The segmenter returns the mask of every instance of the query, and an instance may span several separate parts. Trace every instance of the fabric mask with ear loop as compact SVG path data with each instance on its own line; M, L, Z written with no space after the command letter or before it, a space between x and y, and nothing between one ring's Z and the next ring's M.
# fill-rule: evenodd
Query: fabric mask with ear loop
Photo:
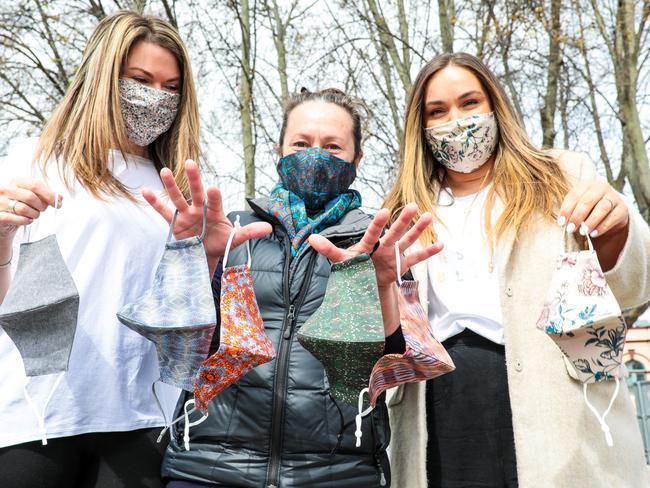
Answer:
M424 130L426 140L436 160L448 169L464 173L471 173L487 162L493 153L498 143L498 127L494 112L472 115L467 117L438 125Z
M201 365L194 387L194 392L197 408L207 415L209 401L255 367L271 361L276 355L273 345L265 330L256 299L250 267L251 263L250 241L246 242L248 258L248 263L227 267L229 252L235 235L240 226L238 216L228 240L222 262L223 272L221 281L220 312L221 320L219 349Z
M333 397L347 402L353 405L358 397L358 392L366 387L374 364L382 356L385 344L384 328L378 293L375 270L370 256L365 253L332 265L324 299L317 311L308 319L298 332L298 339L301 345L315 356L323 365L327 375Z
M255 296L250 268L251 260L250 241L246 241L248 260L246 264L227 267L229 252L235 235L240 226L238 216L227 243L222 262L223 272L221 280L220 313L221 317L219 349L201 364L194 385L194 398L187 401L184 406L184 413L163 430L158 439L159 443L169 427L184 418L184 445L186 450L190 450L190 427L200 424L208 417L208 403L217 395L255 367L270 361L275 357L275 351L271 342L266 334ZM190 422L189 415L198 410L203 414L198 420Z
M588 232L586 236L589 250L573 252L561 252L558 259L548 295L537 323L537 327L545 332L557 345L564 355L568 373L574 379L583 383L584 401L599 422L609 448L614 445L609 427L605 420L619 392L620 380L625 371L622 365L622 359L626 333L626 325L618 302L607 284ZM614 380L616 385L608 406L602 415L597 410L589 401L587 395L587 384Z
M403 280L399 274L397 278L399 288L398 301L398 307L400 314L400 323L405 342L405 352L401 354L388 354L381 357L375 365L370 376L369 386L360 392L356 420L356 427L357 447L360 446L362 433L361 428L362 417L370 413L376 404L377 398L386 390L406 383L424 381L434 378L453 371L455 366L451 358L442 344L435 339L431 331L427 313L420 303L418 292L418 282L414 280ZM398 271L401 268L399 243L395 243L395 257ZM363 396L367 393L370 399L370 407L363 411Z
M73 279L61 254L55 233L35 242L30 242L30 229L25 229L28 233L27 242L21 244L17 269L9 289L0 307L0 325L15 344L22 357L26 375L24 395L38 421L42 444L47 445L45 417L47 407L64 374L68 369L70 356L77 324L79 304L79 295ZM58 374L40 412L27 389L31 376ZM55 202L53 223L56 229L57 206ZM58 203L58 193L54 201Z
M192 392L195 375L201 363L208 355L212 337L216 324L216 315L207 260L203 244L206 230L207 206L203 207L203 226L201 235L177 241L171 241L178 212L176 211L172 220L164 252L156 272L152 286L145 294L133 302L124 306L117 314L118 319L126 326L153 342L156 347L160 369L160 378L152 383L152 391L167 425L166 416L155 390L156 381L160 381Z

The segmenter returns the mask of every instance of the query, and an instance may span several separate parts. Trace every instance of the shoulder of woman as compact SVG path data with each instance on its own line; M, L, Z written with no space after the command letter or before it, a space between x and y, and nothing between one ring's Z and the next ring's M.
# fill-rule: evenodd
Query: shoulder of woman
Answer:
M572 181L596 179L597 175L596 169L592 160L587 154L579 152L561 149L551 149L546 152L553 157L564 172Z

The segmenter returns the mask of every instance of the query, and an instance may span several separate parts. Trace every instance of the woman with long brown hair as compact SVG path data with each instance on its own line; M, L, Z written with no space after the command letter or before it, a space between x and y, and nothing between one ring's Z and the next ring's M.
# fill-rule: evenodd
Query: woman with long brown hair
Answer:
M199 121L197 99L187 50L177 31L165 21L131 12L120 12L103 19L92 34L70 87L37 141L16 145L0 172L0 304L8 300L11 285L18 285L11 297L23 300L62 288L72 299L71 306L62 309L61 302L48 302L33 310L24 310L22 327L10 338L7 330L0 330L0 484L6 488L47 487L159 486L162 448L154 442L165 421L152 397L151 383L159 377L157 354L153 343L119 323L115 313L149 289L170 227L141 196L164 195L163 179L174 181L179 195L191 196L194 203L181 205L174 233L177 240L195 235L187 223L202 215L204 198L197 165L185 160L199 158ZM222 214L218 189L207 189L208 223L204 244L212 272L232 226ZM52 274L51 262L29 268L19 244L52 240L53 233L59 245L50 246L60 274ZM49 357L54 342L44 339L46 322L56 323L69 335L58 356ZM169 388L159 392L164 406L171 412L179 391ZM271 229L265 224L241 229L234 245L246 239L249 231L262 235ZM20 344L36 351L33 357L17 349ZM26 384L23 368L43 373L30 376ZM49 373L66 369L56 379Z
M410 201L418 204L419 212L432 212L434 223L420 240L421 246L443 241L445 250L411 269L416 279L422 282L420 299L428 312L432 333L447 347L457 370L427 383L408 384L396 390L388 402L392 420L391 464L395 487L506 487L647 486L640 434L629 395L618 395L600 425L585 405L582 385L569 375L573 367L551 338L536 327L562 249L578 250L588 233L605 276L593 271L599 280L606 280L623 309L650 300L649 268L650 232L642 218L612 187L598 178L593 164L582 155L568 151L540 150L531 143L506 94L494 74L476 57L462 53L439 55L421 69L409 97L398 178L384 205L395 213ZM604 411L617 391L613 380L590 384L589 397L597 410ZM604 353L614 361L622 352L622 339ZM609 448L600 428L611 431L614 448Z

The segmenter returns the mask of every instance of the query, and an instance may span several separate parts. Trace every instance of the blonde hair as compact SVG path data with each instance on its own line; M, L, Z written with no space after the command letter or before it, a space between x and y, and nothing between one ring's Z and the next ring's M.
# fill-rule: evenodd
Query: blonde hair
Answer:
M415 202L419 208L419 215L428 211L435 215L435 207L446 168L435 159L424 135L424 113L425 95L428 82L433 75L451 64L469 70L478 78L491 102L499 130L495 162L492 170L493 182L488 192L484 212L485 228L490 246L505 233L511 231L517 232L539 216L552 218L555 210L561 203L568 190L568 183L555 157L550 152L537 149L529 139L506 93L496 77L478 58L466 53L447 53L436 57L422 68L413 85L407 105L404 135L400 150L400 166L395 184L385 199L384 206L391 210L393 220L406 203ZM496 195L503 201L504 209L493 228L490 218ZM431 225L422 235L421 240L425 243L434 242L437 237Z
M39 163L44 174L49 160L55 157L67 187L71 187L71 176L98 199L104 195L133 197L124 185L112 175L108 168L109 149L116 149L125 154L129 144L122 115L118 81L125 67L131 47L138 41L150 42L170 51L177 59L181 74L180 101L178 113L170 129L149 145L149 155L158 170L166 167L172 170L179 188L187 197L189 190L183 166L185 159L199 159L199 119L195 88L187 51L178 33L171 25L159 18L141 15L134 12L122 11L105 18L97 25L84 51L80 66L63 99L44 128L34 159Z

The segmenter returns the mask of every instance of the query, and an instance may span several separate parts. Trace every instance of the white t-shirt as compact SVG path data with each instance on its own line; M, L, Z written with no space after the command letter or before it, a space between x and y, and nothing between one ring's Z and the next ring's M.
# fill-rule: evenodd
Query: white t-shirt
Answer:
M125 160L118 151L111 151L108 164L114 176L133 192L140 204L124 198L106 197L104 201L95 198L77 184L71 194L62 183L55 167L48 170L48 187L64 195L63 206L57 211L55 228L51 207L32 226L28 234L19 228L14 241L14 273L19 257L19 245L28 235L32 242L55 232L62 255L78 289L80 301L77 327L67 372L53 395L46 411L45 422L48 439L94 432L125 431L164 425L163 418L152 395L151 385L159 376L157 355L153 343L120 323L115 314L123 305L140 297L150 286L163 251L168 225L141 197L140 190L145 186L162 193L163 187L152 161L131 155ZM21 356L9 337L0 328L0 447L8 446L40 439L39 423L22 394L26 379ZM15 145L8 157L0 163L0 183L4 184L16 174L31 177L40 173L31 164L37 140L29 140ZM30 378L28 390L40 410L57 375ZM169 419L180 390L158 383L156 388Z
M444 243L444 250L428 259L428 277L429 319L435 338L441 342L467 329L472 331L498 344L504 344L503 330L499 294L499 283L496 268L496 256L492 256L484 227L484 207L489 186L477 193L466 196L452 198L449 193L441 191L435 214L445 225L434 224L440 242ZM498 216L492 215L492 223Z

